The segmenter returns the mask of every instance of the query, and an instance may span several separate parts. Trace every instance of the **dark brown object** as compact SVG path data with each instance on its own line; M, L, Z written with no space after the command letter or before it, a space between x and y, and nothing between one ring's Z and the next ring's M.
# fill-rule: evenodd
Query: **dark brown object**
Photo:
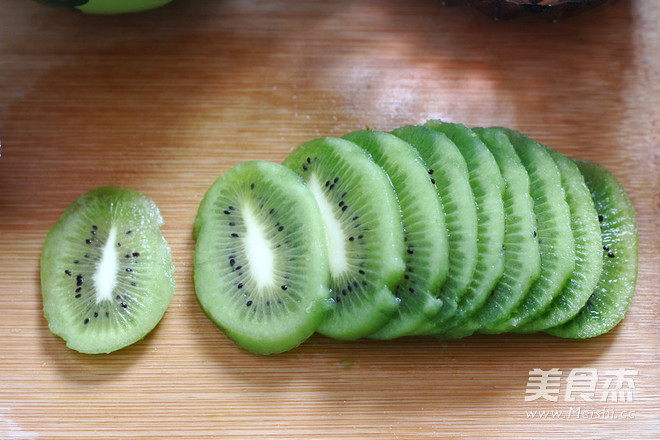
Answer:
M504 20L519 17L533 15L541 17L548 20L555 21L584 11L599 6L616 2L618 0L466 0L470 5L496 20Z

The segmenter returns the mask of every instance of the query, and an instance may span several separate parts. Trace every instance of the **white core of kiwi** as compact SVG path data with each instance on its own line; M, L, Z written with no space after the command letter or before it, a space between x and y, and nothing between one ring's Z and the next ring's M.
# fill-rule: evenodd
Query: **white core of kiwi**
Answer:
M266 288L275 284L274 269L274 260L273 247L262 224L258 221L256 210L249 203L245 203L243 210L243 218L246 230L244 241L245 245L247 259L249 263L250 272L258 289Z
M119 266L118 255L114 245L116 238L116 228L113 226L110 230L107 240L103 248L101 258L97 264L93 279L96 292L96 304L112 299L114 290L117 284L117 278L119 270Z
M332 278L336 278L348 270L349 266L346 256L345 243L346 239L344 230L340 221L335 215L334 206L326 198L325 193L317 175L313 174L308 182L308 187L316 199L320 209L325 226L326 236L328 247L329 267Z

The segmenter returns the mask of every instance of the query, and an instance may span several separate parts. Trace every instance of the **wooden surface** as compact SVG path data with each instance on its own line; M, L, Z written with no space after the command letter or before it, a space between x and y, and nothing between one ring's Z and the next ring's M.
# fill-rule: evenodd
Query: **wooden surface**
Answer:
M3 0L0 10L0 342L0 438L79 439L106 438L476 438L660 438L659 300L660 34L660 3L654 0L626 1L557 23L528 20L497 23L465 7L444 7L435 0L275 1L181 0L153 12L127 16L93 17L55 10L27 0ZM280 162L296 145L316 137L343 134L366 126L386 130L436 117L473 125L507 125L569 155L594 160L610 168L626 187L637 210L640 239L639 283L633 304L624 322L610 334L588 341L566 341L543 335L478 336L456 341L411 338L388 342L336 342L317 335L290 353L268 357L252 355L236 348L201 312L192 288L192 224L202 194L218 175L240 161L256 158ZM66 206L84 191L110 183L142 191L157 202L165 219L164 233L173 250L177 285L175 296L161 324L145 340L108 356L87 356L73 352L49 332L41 311L39 259L44 237ZM558 401L525 401L530 369L562 370ZM600 402L608 370L635 369L633 402ZM600 376L594 401L568 401L569 374L576 368L595 368ZM564 411L553 419L533 411Z

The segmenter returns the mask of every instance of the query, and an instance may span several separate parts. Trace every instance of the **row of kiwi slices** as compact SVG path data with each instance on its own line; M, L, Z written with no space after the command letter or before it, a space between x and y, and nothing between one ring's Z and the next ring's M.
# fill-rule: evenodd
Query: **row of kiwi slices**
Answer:
M441 338L461 338L475 333L546 332L560 337L589 338L609 331L624 317L636 286L638 238L634 210L622 186L605 168L589 162L569 159L517 132L503 128L475 128L434 120L422 126L405 126L388 133L366 129L337 138L314 139L295 149L282 165L263 161L242 162L219 177L204 195L195 220L194 280L197 297L206 314L241 347L260 354L283 352L299 345L315 332L341 340L429 335ZM172 254L160 231L163 220L154 202L138 192L115 187L102 187L82 195L65 212L48 234L40 261L44 310L51 331L66 340L68 346L83 353L108 353L140 340L159 323L174 293Z
M431 119L423 126L404 126L389 133L371 130L352 132L340 138L318 138L296 148L281 164L262 161L242 162L219 177L203 197L194 225L195 246L194 278L197 297L206 314L241 347L260 354L283 352L300 344L315 332L341 340L429 335L441 338L459 338L477 334L545 332L565 338L590 338L606 332L618 324L630 304L636 283L638 238L633 206L620 183L605 168L585 160L572 160L516 131L499 127L470 129L463 125Z

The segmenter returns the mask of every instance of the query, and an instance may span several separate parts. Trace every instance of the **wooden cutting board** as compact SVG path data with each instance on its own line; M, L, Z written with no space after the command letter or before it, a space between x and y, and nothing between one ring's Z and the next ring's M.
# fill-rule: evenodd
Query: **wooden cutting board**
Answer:
M436 0L279 1L179 0L159 10L135 15L96 17L56 10L27 0L4 0L0 9L0 309L0 439L215 438L375 438L660 438L659 300L660 37L660 3L653 0L625 1L556 23L528 20L495 22L465 7L444 7ZM521 130L572 157L582 157L604 164L623 182L636 208L640 237L639 283L631 309L621 325L602 337L585 341L562 340L545 335L477 336L451 342L418 337L391 341L336 342L316 335L294 351L265 358L238 349L204 316L195 299L192 278L192 223L203 193L220 174L242 160L261 159L280 162L298 144L319 136L338 136L365 126L385 130L437 117L470 125L504 125ZM142 191L157 202L165 219L164 233L173 250L177 286L175 296L162 322L145 340L111 355L87 356L71 351L49 331L41 311L39 259L44 236L68 204L84 191L109 183ZM542 370L560 385L539 397L536 376Z

